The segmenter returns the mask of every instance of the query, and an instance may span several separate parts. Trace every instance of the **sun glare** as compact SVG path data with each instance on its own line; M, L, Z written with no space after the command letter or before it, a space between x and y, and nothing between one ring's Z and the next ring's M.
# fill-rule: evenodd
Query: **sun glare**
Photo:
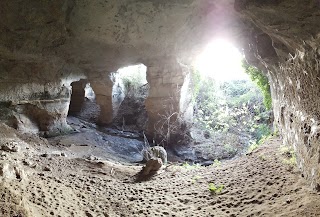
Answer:
M209 44L206 48L203 53L199 55L196 61L195 66L200 72L202 74L210 77L216 80L224 81L229 80L237 80L250 79L245 73L241 62L243 58L241 54L233 45L226 41L222 39L218 39Z

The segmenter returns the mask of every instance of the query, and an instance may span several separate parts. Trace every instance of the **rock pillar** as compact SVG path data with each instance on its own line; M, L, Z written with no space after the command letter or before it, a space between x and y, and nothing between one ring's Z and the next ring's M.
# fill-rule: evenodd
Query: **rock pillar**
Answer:
M148 135L161 141L166 145L178 142L179 138L183 137L187 130L188 117L192 117L192 107L189 106L191 101L189 91L189 73L188 68L180 64L176 61L157 61L148 65L147 75L147 79L150 86L148 98L147 98L145 103L148 114L148 122L146 130Z
M91 79L90 82L92 88L96 95L96 101L97 103L100 107L100 114L98 120L98 124L109 124L112 122L113 116L112 97L112 93L113 83L110 78L110 75L107 73L102 74L102 72L97 78Z

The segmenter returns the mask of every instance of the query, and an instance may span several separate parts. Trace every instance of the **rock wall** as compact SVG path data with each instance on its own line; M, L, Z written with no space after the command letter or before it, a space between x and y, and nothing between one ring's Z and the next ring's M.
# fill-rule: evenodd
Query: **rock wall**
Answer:
M59 61L51 59L46 62L39 62L36 60L28 60L24 59L18 60L13 58L5 59L2 57L0 68L0 93L1 121L6 123L20 130L33 133L40 133L46 136L59 134L69 130L66 119L68 113L70 97L70 83L76 78L73 74L74 67L70 65L65 65L61 66Z
M273 106L275 118L275 122L281 134L286 145L293 146L296 153L297 163L303 174L310 182L314 189L320 190L320 123L319 107L320 75L319 63L320 55L319 49L320 43L320 27L319 23L320 13L320 6L319 1L285 1L287 0L275 1L239 0L235 5L242 18L247 24L248 31L247 32L247 46L243 46L247 57L250 63L262 69L268 76L270 81L273 101Z
M320 83L320 56L311 50L307 52L298 52L286 62L281 64L280 67L270 71L271 79L272 83L275 117L285 144L292 145L296 153L298 166L302 171L305 177L310 181L313 188L320 190L320 114L320 105L319 101Z
M13 121L17 128L25 131L32 128L31 132L58 132L67 127L65 119L70 98L70 83L82 79L88 79L96 94L96 100L100 107L99 123L108 125L112 120L112 84L108 76L119 68L132 64L143 63L150 66L149 74L150 82L154 84L151 88L152 93L147 101L148 112L150 116L149 130L153 129L153 124L157 122L160 98L168 98L168 94L180 90L184 79L176 60L189 65L191 60L214 35L221 31L223 26L230 26L234 18L229 10L225 10L224 6L232 6L232 1L219 0L215 1L207 0L178 0L157 2L150 0L116 0L106 1L68 0L46 1L31 0L27 2L16 0L2 0L0 4L0 11L2 18L0 25L0 82L5 85L0 86L0 99L4 113L3 119L7 120L13 113L17 120ZM163 84L158 84L157 77L161 73L166 73ZM180 99L176 99L174 111L180 113ZM19 105L18 111L9 105ZM36 114L30 114L30 110L39 110ZM164 93L157 93L160 89ZM182 92L186 95L186 89ZM19 106L26 103L26 106Z

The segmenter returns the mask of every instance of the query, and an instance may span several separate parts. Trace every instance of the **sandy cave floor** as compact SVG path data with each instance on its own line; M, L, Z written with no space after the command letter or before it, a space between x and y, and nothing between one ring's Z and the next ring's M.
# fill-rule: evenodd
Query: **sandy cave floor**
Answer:
M249 155L223 162L220 166L213 166L187 169L178 165L170 164L150 180L136 184L134 175L139 172L142 166L112 161L65 156L58 154L60 150L41 139L26 138L18 137L27 143L26 148L16 153L5 153L6 161L17 166L15 170L17 175L10 179L3 179L1 185L0 216L59 216L63 217L72 216L129 216L167 216L186 217L197 216L201 217L212 216L297 216L320 216L320 194L312 191L297 169L283 163L284 156L279 153L280 139L275 138L270 140L263 146ZM220 194L211 194L208 188L210 183L226 186ZM42 154L45 147L48 154Z

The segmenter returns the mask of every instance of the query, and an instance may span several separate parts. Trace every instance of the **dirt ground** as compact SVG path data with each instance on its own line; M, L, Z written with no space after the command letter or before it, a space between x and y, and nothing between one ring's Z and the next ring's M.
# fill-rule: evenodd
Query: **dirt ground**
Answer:
M0 163L1 167L0 174L2 176L0 206L0 216L28 216L32 217L45 216L58 216L62 217L75 216L108 216L112 217L121 216L125 217L156 216L194 217L225 216L292 216L303 217L320 216L320 194L311 190L308 185L294 166L284 163L285 158L279 150L280 138L274 138L252 153L233 160L226 161L208 167L190 166L180 166L171 162L157 174L149 180L144 182L135 182L135 176L143 166L126 162L121 158L105 159L92 156L86 158L76 154L72 155L68 154L67 149L53 145L44 139L21 135L5 126L1 125L0 132L3 144L8 141L14 141L20 146L19 150L11 151L2 151ZM210 182L216 186L224 185L220 194L209 191Z

